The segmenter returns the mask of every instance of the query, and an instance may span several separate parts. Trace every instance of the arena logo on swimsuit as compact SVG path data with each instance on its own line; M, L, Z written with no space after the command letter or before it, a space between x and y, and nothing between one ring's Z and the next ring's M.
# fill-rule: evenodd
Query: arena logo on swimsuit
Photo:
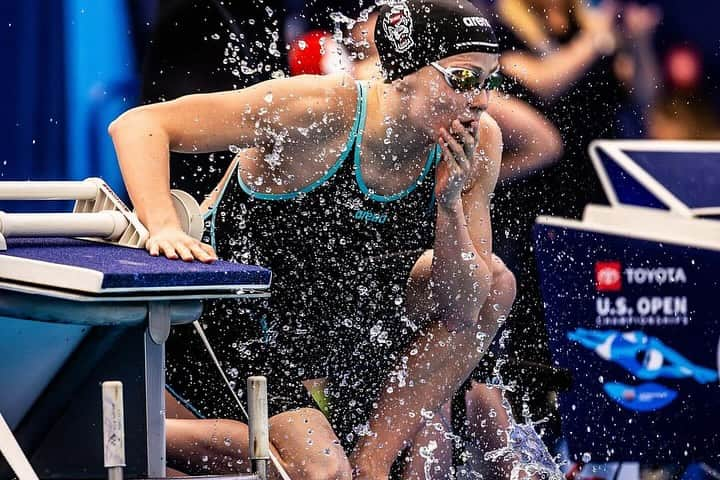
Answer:
M362 220L366 222L370 222L382 224L386 223L388 218L387 214L377 214L369 211L361 210L357 210L354 216L355 219Z

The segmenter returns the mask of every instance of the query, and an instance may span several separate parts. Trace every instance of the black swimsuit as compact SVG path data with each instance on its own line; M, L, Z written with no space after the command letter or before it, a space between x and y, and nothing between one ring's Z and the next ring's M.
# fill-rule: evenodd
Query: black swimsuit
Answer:
M356 120L343 154L325 175L300 191L281 194L262 193L261 186L244 184L236 167L208 218L208 235L221 258L269 267L273 273L272 298L264 302L219 301L207 306L201 321L228 375L240 383L249 374L268 375L271 414L308 403L305 391L299 385L302 379L329 377L337 387L330 395L354 397L363 387L368 376L377 381L377 368L386 368L414 331L413 325L402 313L405 286L410 270L422 251L432 248L435 228L434 177L439 151L432 147L420 178L404 191L385 197L368 190L360 171L360 146L366 114L365 85L359 82ZM239 417L205 352L189 329L175 329L168 345L168 385L206 416Z

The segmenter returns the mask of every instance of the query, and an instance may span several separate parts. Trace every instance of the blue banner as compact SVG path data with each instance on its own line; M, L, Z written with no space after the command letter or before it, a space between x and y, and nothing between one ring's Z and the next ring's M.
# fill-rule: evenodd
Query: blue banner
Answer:
M573 227L537 224L535 228L536 251L551 349L555 363L572 371L574 387L560 396L559 403L564 435L574 456L590 453L594 461L689 462L693 460L715 459L720 448L720 387L718 383L720 326L720 303L715 297L719 291L720 252L588 231Z

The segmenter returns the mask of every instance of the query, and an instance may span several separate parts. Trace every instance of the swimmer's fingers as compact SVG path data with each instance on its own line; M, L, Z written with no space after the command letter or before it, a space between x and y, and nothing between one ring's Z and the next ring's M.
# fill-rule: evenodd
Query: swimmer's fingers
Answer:
M435 191L439 204L450 207L457 206L456 202L460 200L464 180L462 168L457 163L453 154L450 150L447 144L441 136L439 142L444 160L437 166Z
M204 263L211 263L218 259L212 247L192 238L187 238L175 244L175 249L183 261L190 262L194 260L198 260Z
M468 160L465 154L463 146L448 132L443 127L440 131L442 140L441 145L444 144L446 148L443 150L445 154L446 160L452 160L453 164L464 170L467 168Z
M472 122L470 127L466 128L459 120L455 120L452 125L453 132L462 142L464 154L470 163L474 156L475 150L477 143L475 136L473 134L473 128L477 128L477 122Z
M441 148L442 157L447 167L449 174L454 176L459 174L462 168L459 166L454 154L449 147L449 145L445 136L441 136L438 142Z
M463 147L455 137L454 135L444 129L441 129L441 133L454 159L460 167L465 168L467 163L467 158Z
M204 263L211 263L217 260L217 256L213 248L209 245L205 244L201 242L196 242L191 246L191 250L194 257Z
M148 239L146 243L146 248L150 255L155 256L159 256L160 253L159 248L158 242L153 239Z
M159 240L158 245L161 253L168 258L173 260L179 258L175 248L169 240Z
M200 247L209 255L215 259L217 259L217 254L214 249L215 248L210 245L205 243L199 242Z
M174 247L177 253L182 260L186 262L193 262L194 258L193 254L188 246L182 243L177 243Z
M184 232L177 228L167 228L152 233L146 244L146 248L151 255L156 256L161 254L170 259L181 259L189 262L196 259L202 262L207 263L214 262L217 258L213 248L209 245L204 244L198 240L189 236Z

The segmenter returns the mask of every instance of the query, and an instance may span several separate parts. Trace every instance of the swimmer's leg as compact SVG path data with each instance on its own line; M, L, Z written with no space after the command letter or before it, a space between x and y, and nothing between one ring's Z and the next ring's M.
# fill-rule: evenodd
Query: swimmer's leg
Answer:
M451 471L453 460L453 439L447 434L451 432L451 413L450 402L446 402L434 415L431 419L427 419L421 429L412 441L412 446L408 454L403 471L403 480L449 480L456 477L452 476Z
M351 457L351 462L358 471L360 478L384 479L388 477L391 465L402 449L410 443L421 427L422 410L435 412L443 404L449 400L479 362L499 328L501 317L507 316L515 297L515 278L499 258L493 257L493 281L490 293L475 323L450 332L445 325L438 322L431 323L410 347L417 350L416 354L408 354L406 388L392 388L389 394L385 388L369 421L370 429L375 434L362 437ZM430 286L432 255L430 250L424 254L414 266L408 286L407 302L409 313L419 319L426 318L432 309L430 297Z
M296 410L282 413L270 418L270 441L278 453L278 457L282 462L293 480L351 479L351 470L349 461L339 441L326 418L320 411L309 408L303 408Z
M453 442L461 440L462 446L469 455L463 465L457 467L457 472L453 478L475 478L479 475L486 480L506 480L512 477L513 468L520 459L509 450L507 433L512 424L510 405L503 401L503 394L501 390L472 380L470 387L464 394L465 419L462 432L452 430L453 423L450 417L450 402L446 403L436 415L438 421L428 422L413 441L409 463L403 475L403 480L419 480L452 478L447 476L453 461ZM430 441L434 441L437 446L432 462L441 468L431 470L432 474L426 477L425 473L428 467L427 450L421 451ZM543 475L532 475L522 471L518 473L520 479L540 479ZM503 452L503 455L496 455L486 458L486 453ZM444 431L439 431L438 422L443 426ZM464 475L462 471L469 473Z
M199 419L180 414L166 420L168 467L189 474L224 474L249 472L247 425L238 421L223 419ZM271 449L293 480L324 480L350 478L350 466L338 440L324 416L316 410L304 408L275 415L269 419ZM279 476L271 464L270 471L271 477L276 480ZM172 397L166 395L167 402L176 402ZM183 407L172 406L177 411Z
M509 403L503 399L503 391L498 388L491 388L484 384L473 381L470 389L465 396L466 404L467 426L466 445L471 455L467 465L468 469L477 471L482 473L484 478L488 480L503 480L511 478L511 474L514 466L512 462L518 460L512 455L504 455L490 459L485 458L486 453L502 451L509 448L508 434L512 424L512 414Z

